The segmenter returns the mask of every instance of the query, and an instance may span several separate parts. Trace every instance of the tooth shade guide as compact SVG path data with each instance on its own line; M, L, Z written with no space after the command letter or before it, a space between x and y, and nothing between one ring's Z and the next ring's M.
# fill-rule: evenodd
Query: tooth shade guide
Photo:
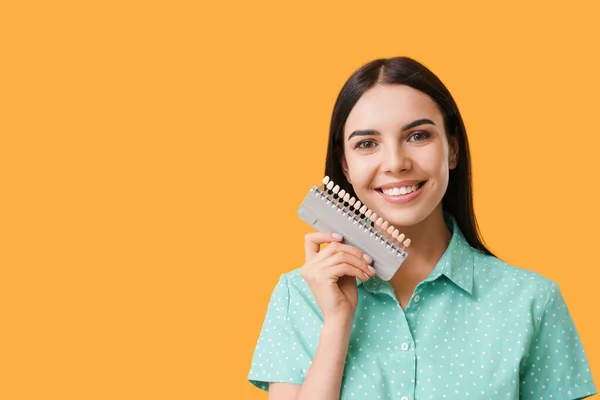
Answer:
M409 247L411 243L411 239L406 239L403 243L403 244L405 248Z
M350 221L351 225L341 225L350 232L352 224L360 230L360 235L369 241L375 240L371 243L364 243L357 241L358 237L354 238L356 247L367 246L363 251L370 249L376 253L382 251L380 258L381 265L399 265L408 254L404 249L410 245L410 240L405 240L403 245L402 240L406 238L396 228L372 211L355 196L347 192L327 176L322 179L323 188L318 198L324 202L327 201L328 208L322 211L334 209L338 211L341 218ZM319 206L307 197L303 214L300 209L301 218L319 230L324 227L316 225L318 221L311 219L309 212L321 210ZM335 222L337 217L330 221L336 226ZM384 274L389 280L390 274L384 273ZM393 259L385 259L391 255ZM317 212L316 218L320 217ZM326 226L327 223L320 223ZM395 268L391 267L388 271ZM336 221L342 224L342 221Z

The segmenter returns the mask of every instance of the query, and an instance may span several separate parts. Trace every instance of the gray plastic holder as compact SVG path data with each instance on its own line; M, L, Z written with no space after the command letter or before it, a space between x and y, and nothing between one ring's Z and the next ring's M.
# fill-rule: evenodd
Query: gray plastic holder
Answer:
M408 255L406 251L386 240L386 236L376 231L369 225L346 212L339 206L327 198L325 193L317 186L313 186L299 207L298 214L301 219L320 232L335 232L343 236L342 242L358 248L364 253L368 254L373 260L372 266L376 271L376 275L384 281L389 281L394 275Z

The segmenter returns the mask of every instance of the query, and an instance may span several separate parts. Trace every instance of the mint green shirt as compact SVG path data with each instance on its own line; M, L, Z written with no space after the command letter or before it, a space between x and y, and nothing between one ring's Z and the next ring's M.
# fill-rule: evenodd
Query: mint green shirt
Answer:
M494 257L481 253L469 245L452 216L445 212L445 221L453 233L449 246L429 276L417 285L405 311L400 307L391 284L374 276L364 283L357 279L359 301L354 319L341 386L341 399L581 399L597 393L579 336L557 284L535 272L511 266ZM268 382L284 382L302 385L318 346L323 320L322 314L306 282L297 269L282 275L272 294L253 356L248 380L259 388L268 391Z

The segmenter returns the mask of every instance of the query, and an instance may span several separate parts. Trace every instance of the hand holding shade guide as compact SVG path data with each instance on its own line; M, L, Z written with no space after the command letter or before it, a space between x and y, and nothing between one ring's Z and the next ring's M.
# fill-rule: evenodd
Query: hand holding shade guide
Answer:
M358 248L373 259L372 265L378 277L386 281L391 279L408 255L407 249L412 242L391 225L347 193L326 176L323 180L321 186L313 186L298 209L298 216L319 232L336 232L343 236L343 242Z

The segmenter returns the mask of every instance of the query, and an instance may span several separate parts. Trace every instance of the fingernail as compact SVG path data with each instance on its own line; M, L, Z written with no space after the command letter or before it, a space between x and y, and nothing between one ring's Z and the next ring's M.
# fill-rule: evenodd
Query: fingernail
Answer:
M342 239L342 236L340 234L336 233L332 233L332 237L334 237L336 239Z
M372 258L368 255L367 254L363 254L363 257L367 262L368 263L370 264L372 262Z
M369 265L367 266L369 270L373 273L376 273L376 270L372 267Z

